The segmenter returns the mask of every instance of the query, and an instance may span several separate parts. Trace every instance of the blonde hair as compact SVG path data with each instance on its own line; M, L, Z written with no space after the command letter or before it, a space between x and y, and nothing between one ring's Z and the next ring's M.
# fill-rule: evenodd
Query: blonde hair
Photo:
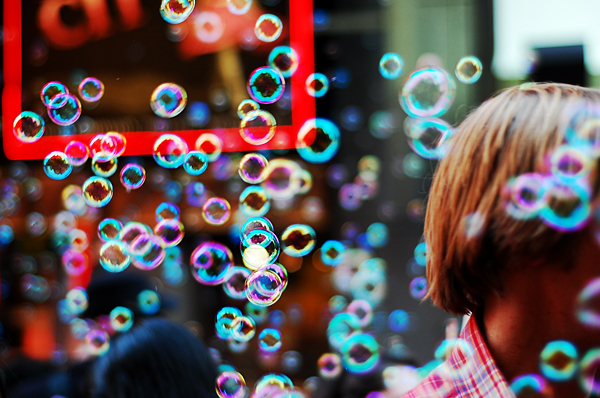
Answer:
M528 221L517 219L508 214L502 202L503 191L510 178L540 170L549 152L564 143L564 130L562 126L568 110L582 103L600 104L600 91L562 84L530 84L508 89L485 102L462 122L457 129L451 151L439 164L434 176L429 198L425 222L425 237L427 244L427 275L429 287L428 295L438 307L455 314L465 314L475 311L481 304L486 294L493 290L502 290L500 272L510 264L523 264L529 261L551 261L566 248L573 244L576 233L567 234L554 230L536 218ZM481 231L477 234L465 234L465 219L474 214L481 218Z

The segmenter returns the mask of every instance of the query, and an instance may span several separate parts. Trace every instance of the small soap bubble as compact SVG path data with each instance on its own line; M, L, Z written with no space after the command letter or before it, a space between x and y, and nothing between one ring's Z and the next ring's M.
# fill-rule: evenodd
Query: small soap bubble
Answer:
M127 163L122 169L120 175L120 180L122 184L128 191L140 188L144 183L146 179L146 173L145 169L141 166L137 164L133 163Z
M129 252L129 249L125 243L117 240L110 240L102 245L99 256L99 261L103 268L109 272L120 272L126 269L131 264L131 256Z
M367 241L371 247L376 248L380 248L386 245L388 241L388 228L385 224L381 223L372 223L367 229Z
M250 9L252 5L252 0L227 0L227 7L229 11L230 12L235 15L243 15L247 13Z
M275 134L276 128L276 121L272 114L264 110L259 110L253 111L245 115L240 124L240 134L243 140L252 145L261 145L270 141Z
M97 208L106 206L111 200L113 195L113 187L111 182L105 178L95 176L87 179L82 186L83 196L86 204L92 207L97 207Z
M195 5L195 0L162 0L160 11L162 18L167 22L171 24L177 24L181 23L187 19L191 14L194 9Z
M299 155L308 162L313 163L324 163L332 159L339 149L340 141L340 132L337 126L329 120L321 118L307 120L298 133L296 147Z
M63 126L67 126L71 125L77 121L81 114L81 105L78 99L74 95L68 94L57 94L52 100L48 109L48 114L51 120L58 125Z
M163 202L157 206L155 213L155 218L157 222L167 219L174 219L179 220L181 212L178 206L172 203L167 202Z
M226 280L234 266L233 261L233 255L228 247L216 242L204 242L197 247L193 252L190 259L190 265L192 269L192 276L199 282L206 285L217 285L222 283Z
M226 199L218 197L213 197L208 199L207 199L202 208L202 214L203 218L208 224L215 225L223 225L229 220L230 216L230 212L231 208L229 203Z
M577 364L578 354L576 347L570 342L566 341L552 341L545 346L540 355L540 368L544 377L550 380L561 382L569 380L576 375L578 363Z
M137 268L146 271L154 269L163 263L166 256L166 252L162 240L158 237L151 234L140 234L130 244L130 249L132 260L132 264Z
M88 77L83 79L80 83L78 87L79 93L83 101L90 102L95 102L101 99L104 94L104 84L98 79L94 77Z
M403 69L403 60L398 54L394 53L387 53L382 56L379 65L379 70L382 76L387 79L394 79L398 78L401 74Z
M68 249L62 254L61 261L68 275L75 276L80 275L88 269L89 264L89 260L87 256L83 253L77 250L73 249Z
M46 107L50 107L50 105L55 96L59 94L68 94L69 92L68 88L62 83L55 81L53 81L46 84L42 89L40 95L42 102Z
M409 315L406 311L399 309L392 311L388 317L388 325L390 330L396 333L401 333L408 330L410 320Z
M284 78L288 78L294 75L298 68L299 64L299 58L297 52L289 46L278 46L273 49L269 55L268 60L269 65L277 70L281 73Z
M482 69L483 69L481 61L476 57L472 56L468 56L460 59L456 66L455 75L459 81L465 84L472 84L478 81L482 74Z
M119 233L118 239L130 247L136 238L141 235L148 235L152 234L152 229L145 224L138 222L132 222L130 221L125 224Z
M111 138L115 144L115 156L118 157L122 156L124 154L126 147L127 141L124 135L120 133L112 131L105 133L106 137L107 137Z
M208 159L207 155L203 152L194 150L189 152L186 156L183 165L184 169L188 174L193 175L201 175L208 167Z
M79 141L72 141L66 146L64 151L71 165L76 166L80 166L84 164L87 160L89 156L89 151L86 145Z
M115 331L120 332L124 332L130 329L133 325L133 312L129 309L125 307L117 306L110 313L110 322L111 326Z
M224 307L216 314L215 329L218 337L225 340L229 339L232 335L232 327L233 321L237 318L243 316L240 310L234 307Z
M196 149L206 154L209 162L213 162L217 160L221 155L223 146L223 142L221 140L217 135L210 133L202 133L196 141L195 146Z
M285 78L276 69L269 67L259 67L251 73L247 85L248 92L252 99L262 104L270 104L276 102L283 96L285 89Z
M117 156L118 145L117 141L114 136L106 134L99 134L94 136L90 142L89 147L90 152L92 159L98 162L107 162L111 160Z
M258 184L265 180L268 174L268 160L260 154L256 153L248 153L240 160L239 169L239 174L242 180L250 184Z
M56 180L60 180L64 179L70 175L72 171L73 167L69 162L67 155L63 152L58 151L54 151L49 153L44 160L43 167L45 174L50 178Z
M407 77L399 98L402 109L410 116L419 118L438 117L446 113L454 101L456 92L456 84L453 78L444 70L432 67L427 67L413 72Z
M234 319L231 326L232 332L232 337L236 340L242 342L246 342L252 339L256 332L256 326L254 321L251 317L242 316Z
M379 363L379 346L375 338L371 335L363 333L354 333L345 341L340 350L345 367L349 372L361 374L369 372L375 368Z
M327 92L329 88L329 79L324 74L320 73L313 73L307 78L306 83L306 87L308 94L314 97L319 98L324 96Z
M162 242L164 247L172 247L177 245L183 240L184 234L184 226L179 220L173 219L166 219L161 221L155 226L154 231L155 236L159 238Z
M248 388L246 387L246 383L243 377L240 373L233 371L225 371L218 376L216 382L216 389L217 395L221 398L244 398L248 392ZM235 0L228 0L233 1Z
M70 301L73 305L76 314L80 314L84 312L88 307L88 296L86 290L82 287L75 287L69 291L66 295L66 299Z
M270 199L265 189L260 186L248 186L240 195L239 202L239 206L243 213L247 216L253 217L258 216L263 216L270 210Z
M118 162L116 157L106 162L99 162L95 159L92 160L91 168L95 175L102 177L109 177L113 175L116 171L118 167Z
M281 236L281 243L283 251L288 255L294 257L302 257L309 253L314 247L316 243L316 234L313 228L304 224L294 224L287 227Z
M207 198L207 194L206 187L200 182L192 182L186 186L185 190L186 196L186 200L189 205L196 207L202 207L205 202L206 202Z
M149 290L143 290L138 294L137 301L140 312L146 315L153 315L157 313L160 309L161 304L160 297L155 291Z
M191 103L188 107L187 119L190 124L195 127L202 127L208 124L211 118L211 114L210 109L206 103L197 101Z
M425 159L440 159L447 155L450 150L450 139L455 130L446 122L440 119L433 118L423 119L413 120L408 123L406 133L409 140L409 145L414 152Z
M417 299L423 299L426 295L428 291L428 287L427 280L423 277L416 277L410 282L409 289L411 296Z
M597 376L600 365L600 348L592 348L583 356L579 364L579 384L583 390L591 396L596 395L600 390L600 383Z
M265 267L256 270L246 279L245 291L247 299L255 305L264 307L272 305L279 300L283 292L284 286L283 282L277 273Z
M250 99L244 99L238 106L237 113L240 119L242 119L249 113L260 109L260 105L255 101Z
M119 234L123 226L120 221L112 218L104 218L98 225L98 235L100 239L104 242L115 239L118 239Z
M233 269L227 279L223 284L223 288L226 294L230 297L234 299L245 299L246 297L244 289L245 289L245 282L248 277L252 273L248 269L244 267L240 267L236 266Z
M257 38L264 42L272 42L278 39L282 32L283 28L283 24L279 17L272 14L262 14L256 22L254 30Z
M550 398L553 396L551 387L541 376L534 374L527 374L515 378L510 385L510 389L516 398L536 397L543 398Z
M318 359L317 364L319 372L319 375L325 379L333 379L337 377L342 373L343 367L341 359L338 354L332 353L325 353Z
M85 339L87 349L90 354L96 356L102 355L108 351L110 342L109 336L107 332L101 329L92 329L86 334Z
M280 251L280 244L275 234L269 230L256 228L240 236L241 239L240 246L242 257L246 266L251 269L255 270L266 265L274 263L278 258Z
M280 349L282 345L281 334L279 330L271 328L266 328L259 334L258 343L260 349L266 352L274 352Z
M182 87L174 83L164 83L155 88L151 95L150 104L152 111L158 116L164 118L172 118L180 114L184 109L187 103L187 93ZM172 2L177 0L168 0Z
M155 142L153 148L153 156L157 164L163 167L172 169L177 168L183 164L188 153L188 144L178 136L173 134L162 134Z
M256 229L266 230L272 232L274 231L274 227L270 220L266 218L262 217L249 217L240 227L240 234L239 232L240 237L244 237L246 235L250 232Z
M416 263L421 266L426 266L427 252L427 247L426 242L420 242L416 247L414 251L414 258Z
M25 224L29 233L34 236L41 236L45 232L47 228L47 224L46 219L42 214L36 212L32 212L27 215L25 219Z
M45 123L42 117L35 113L30 111L22 111L15 119L13 123L13 132L18 140L25 143L30 143L38 141L43 135L45 131Z

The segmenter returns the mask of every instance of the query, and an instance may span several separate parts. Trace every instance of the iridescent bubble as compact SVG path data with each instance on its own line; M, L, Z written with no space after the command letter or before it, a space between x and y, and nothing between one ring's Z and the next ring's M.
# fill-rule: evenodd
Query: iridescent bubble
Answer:
M374 369L379 363L379 346L375 338L369 334L359 333L355 333L348 337L348 338L341 347L340 351L345 368L352 373L366 373Z
M585 183L579 181L571 183L562 182L555 179L548 179L544 187L546 190L543 194L544 198L544 205L539 212L539 216L542 221L549 226L560 231L571 231L578 230L584 227L591 216L591 205L590 203L591 195L589 186Z
M278 374L270 373L263 376L256 381L254 393L257 398L262 397L277 396L283 394L288 395L290 391L294 386L290 378L283 374Z
M589 327L596 328L600 328L600 309L597 304L600 297L600 278L595 278L586 285L580 292L577 298L576 307L576 315L579 322Z
M101 329L92 329L86 334L85 339L87 349L90 354L97 356L102 355L108 351L109 347L109 336L107 332Z
M336 349L340 349L349 336L355 332L360 331L360 322L355 314L339 313L333 317L328 326L327 333L329 343Z
M273 49L269 55L268 60L269 65L277 70L281 73L284 78L288 78L294 75L298 68L299 64L299 58L297 52L289 46L278 46Z
M90 142L89 147L90 153L93 159L99 162L107 162L111 160L117 156L118 144L115 138L107 134L99 134L94 136Z
M127 163L122 169L120 175L120 180L122 184L128 191L140 188L144 183L146 179L146 173L145 169L141 166L137 164L133 163Z
M186 172L191 175L201 175L208 167L208 158L206 154L200 151L190 151L186 156L184 161L183 166Z
M233 371L227 371L222 373L217 377L216 384L216 389L217 395L221 398L244 398L248 392L248 388L246 387L246 383L243 377L240 373ZM232 2L236 0L228 0L228 4ZM251 5L251 0L249 2Z
M64 152L66 154L70 164L74 166L80 166L84 164L87 160L89 156L89 152L87 146L83 143L79 141L71 141L65 148Z
M155 142L153 148L153 156L157 164L162 167L172 169L177 168L183 164L188 153L188 144L178 136L173 134L162 134Z
M130 249L133 265L137 268L145 271L154 269L163 263L166 256L166 252L162 240L158 237L151 234L141 234L132 241L130 245Z
M162 242L164 247L172 247L177 245L183 240L184 234L184 226L179 220L171 219L166 219L159 222L154 228L154 232L155 236L159 238Z
M472 56L468 56L460 59L456 66L455 75L459 81L465 84L472 84L478 81L482 74L482 69L483 69L481 61L476 57Z
M250 112L244 116L240 123L240 135L243 140L252 145L261 145L270 141L276 133L276 121L272 114L264 110L258 110Z
M80 275L88 269L89 265L89 259L85 254L78 250L72 249L68 249L62 254L61 261L68 275L75 276Z
M254 30L257 38L264 42L273 42L279 38L283 30L283 24L279 17L272 14L262 14L256 22Z
M280 245L276 236L272 231L263 229L254 229L240 236L241 240L240 245L241 252L245 265L249 268L255 270L268 264L274 263L278 258L280 251Z
M414 251L414 258L417 264L421 266L426 266L427 251L427 247L426 242L420 242L416 247Z
M576 348L571 342L565 341L552 341L545 346L540 355L540 368L544 377L550 380L557 381L566 381L572 378L577 371L577 365L578 353Z
M226 199L218 197L213 197L208 199L207 199L202 208L202 214L203 218L208 224L215 225L223 225L229 220L230 216L230 210L231 210L229 202Z
M138 294L137 301L140 312L146 315L153 315L157 313L160 309L161 303L160 296L155 291L149 290L143 290Z
M202 127L208 124L211 118L210 108L206 103L197 101L190 103L188 108L187 119L190 124L195 127Z
M281 236L281 245L284 252L288 255L294 257L302 257L309 253L314 247L316 243L316 234L313 228L304 224L294 224L285 229Z
M343 369L341 358L335 353L325 353L318 359L317 364L320 376L325 379L333 379L339 376Z
M247 85L248 92L252 99L262 104L270 104L276 102L283 96L285 89L285 79L278 71L270 67L259 67L251 73Z
M244 267L239 267L234 267L229 276L223 285L223 289L228 296L234 299L246 299L245 290L245 282L247 278L251 273L248 269Z
M427 280L423 277L416 277L410 282L409 289L411 296L417 299L423 299L428 291L428 287Z
M318 118L307 120L298 133L296 147L299 155L305 160L311 163L323 163L329 161L338 152L340 141L340 132L336 125L327 119Z
M249 217L240 227L240 234L239 232L240 237L243 237L250 232L256 229L266 230L274 233L274 228L272 222L266 218L262 217Z
M373 318L373 308L369 302L365 300L353 300L348 306L346 310L347 313L355 315L358 319L361 327L367 327L371 322Z
M151 95L150 104L152 111L158 116L164 118L172 118L180 114L184 109L187 103L187 92L180 86L174 83L164 83L155 88ZM167 1L179 1L177 0L164 0Z
M510 385L510 389L517 398L535 397L546 398L550 398L553 396L550 385L540 376L535 374L527 374L515 378Z
M167 219L175 219L179 221L181 212L178 206L172 203L167 202L163 202L157 206L155 214L155 218L157 222Z
M104 218L98 225L98 230L97 230L99 238L104 242L115 239L118 239L119 234L123 226L120 221L112 218Z
M227 0L227 7L229 11L230 12L235 15L243 15L247 13L250 9L252 5L252 0Z
M22 111L15 119L13 123L13 133L19 141L26 143L30 143L38 141L43 135L45 131L45 123L42 117L35 113L30 111Z
M400 95L400 103L402 108L409 116L419 118L438 117L446 113L454 101L456 92L456 84L453 78L444 70L433 67L427 67L413 72L407 77Z
M566 145L562 145L552 151L550 158L550 166L552 174L563 182L574 182L583 178L587 178L592 168L592 158L586 147L579 147Z
M239 202L240 208L246 216L263 216L270 210L270 199L265 189L259 186L248 186L240 195Z
M255 305L264 307L272 305L279 300L284 289L284 283L276 272L275 272L265 267L256 270L247 278L245 288L246 298Z
M260 183L265 180L268 175L268 160L260 154L256 153L248 153L240 160L239 169L238 168L239 174L242 180L250 184L255 184Z
M81 114L81 105L78 99L74 95L68 94L57 94L52 100L48 109L48 114L51 120L58 125L63 126L67 126L71 125L77 121Z
M259 334L258 343L261 350L268 352L274 352L280 349L282 345L281 334L279 330L271 328L266 328Z
M127 141L124 135L120 133L112 131L105 133L106 137L111 139L114 141L115 145L115 157L119 157L123 155L125 151L127 143Z
M338 193L338 199L341 206L345 209L351 211L356 210L361 207L362 203L362 191L358 185L354 184L344 184L340 189Z
M287 288L288 284L288 273L285 267L278 263L271 263L261 268L261 270L275 273L280 279L281 283L277 288L283 292ZM272 316L277 313L271 311L270 316L271 323L277 327L278 323L273 321ZM279 322L282 324L284 322Z
M228 247L216 242L204 242L197 247L191 255L190 264L194 278L199 282L206 285L217 285L222 283L226 280L234 266L233 261L233 255Z
M189 205L196 207L200 207L206 202L207 198L207 193L206 188L203 183L197 182L192 182L186 186L186 200Z
M346 250L345 245L341 242L333 240L329 240L324 243L321 247L321 261L325 264L333 267L339 265L343 259L343 255Z
M68 88L63 84L57 81L53 81L48 83L41 89L41 93L40 95L42 102L46 107L50 107L52 101L57 95L62 94L68 94L69 92Z
M256 327L255 323L251 317L242 316L234 319L231 326L232 332L232 336L235 340L244 342L248 341L252 339L256 332Z
M382 57L379 63L379 70L382 76L387 79L394 79L398 78L401 74L403 70L403 60L398 54L394 53L385 53Z
M222 152L223 144L221 140L217 135L210 133L202 133L198 138L195 144L196 149L206 154L209 162L214 162L220 157Z
M87 102L95 102L101 99L104 93L104 84L98 79L94 77L88 77L83 79L80 83L78 87L79 93L82 99Z
M138 222L130 222L132 221L126 223L119 233L118 239L130 247L136 238L141 235L152 235L152 229L145 224Z
M597 375L600 367L600 348L593 348L586 352L579 364L579 384L584 391L589 394L590 397L596 395L600 390L600 382Z
M34 236L41 236L45 232L47 228L47 224L46 219L42 214L36 212L32 212L27 215L25 219L25 224L29 233Z
M73 305L74 310L76 314L80 314L84 312L88 307L88 296L86 290L82 287L75 287L69 291L66 295L66 299L70 301Z
M64 179L70 175L72 171L73 167L69 162L67 155L63 152L57 151L53 151L48 154L44 160L43 167L45 174L50 178L56 180L60 180Z
M397 333L401 333L409 329L410 322L410 318L407 312L403 310L398 309L391 312L388 318L388 325L391 331Z
M93 176L87 179L82 186L83 196L85 203L89 206L98 208L106 206L111 201L113 194L113 187L110 181L102 177Z
M388 228L385 224L381 223L372 223L367 229L367 241L371 247L376 248L380 248L386 245L388 241Z
M222 38L226 27L224 22L219 13L208 11L201 11L194 17L193 24L196 36L199 41L205 43L215 43ZM219 101L214 101L215 103Z
M409 144L412 150L420 156L427 159L441 159L450 151L450 138L454 132L453 128L445 121L438 119L419 119L410 122L406 133L409 139Z
M237 110L237 113L240 119L242 119L249 113L260 109L260 105L255 101L250 99L246 99L241 102L240 103Z
M100 250L99 257L99 261L104 269L110 272L120 272L126 269L131 262L131 257L128 246L119 240L111 240L103 244Z
M232 338L232 325L234 320L243 315L240 310L234 307L224 307L216 314L215 329L218 337L225 340Z
M194 9L195 5L195 0L162 0L160 10L161 15L163 19L167 22L171 24L178 24L186 20L191 14Z
M102 177L109 177L113 175L116 171L118 167L118 162L116 157L106 162L99 162L95 159L92 160L91 168L95 175Z
M120 332L124 332L130 329L133 325L133 312L129 309L125 307L117 306L110 313L110 320L111 326L115 331Z
M327 92L329 88L329 79L324 74L320 73L312 73L307 79L305 84L308 94L314 97L319 98L324 96Z

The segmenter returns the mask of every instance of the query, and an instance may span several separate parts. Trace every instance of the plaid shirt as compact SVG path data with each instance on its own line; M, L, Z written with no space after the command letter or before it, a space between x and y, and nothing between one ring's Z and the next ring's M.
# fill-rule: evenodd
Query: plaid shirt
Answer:
M496 365L484 341L474 316L471 316L447 360L441 365L434 369L417 387L400 398L511 398L515 397L504 377Z

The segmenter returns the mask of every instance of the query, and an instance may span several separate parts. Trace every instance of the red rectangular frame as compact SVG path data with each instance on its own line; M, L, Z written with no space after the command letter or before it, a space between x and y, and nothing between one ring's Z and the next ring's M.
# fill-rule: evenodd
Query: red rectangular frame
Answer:
M305 121L315 117L316 110L314 98L308 94L305 85L307 79L314 71L314 40L312 0L289 0L289 12L290 46L298 53L300 61L298 69L291 79L292 125L277 126L275 135L271 141L259 146L252 145L241 139L238 128L188 130L169 132L179 136L185 140L190 148L194 148L197 138L203 133L212 133L218 135L223 142L223 151L230 152L294 148L297 133ZM21 143L12 132L14 119L21 113L22 66L21 19L21 0L16 0L4 1L4 37L3 41L4 67L4 90L2 94L3 138L4 153L10 160L44 159L49 152L56 150L62 151L69 142L76 139L87 144L95 134L85 134L50 136L45 136L33 143ZM167 131L147 131L145 132L120 132L127 137L127 146L124 155L140 155L151 154L154 141Z

